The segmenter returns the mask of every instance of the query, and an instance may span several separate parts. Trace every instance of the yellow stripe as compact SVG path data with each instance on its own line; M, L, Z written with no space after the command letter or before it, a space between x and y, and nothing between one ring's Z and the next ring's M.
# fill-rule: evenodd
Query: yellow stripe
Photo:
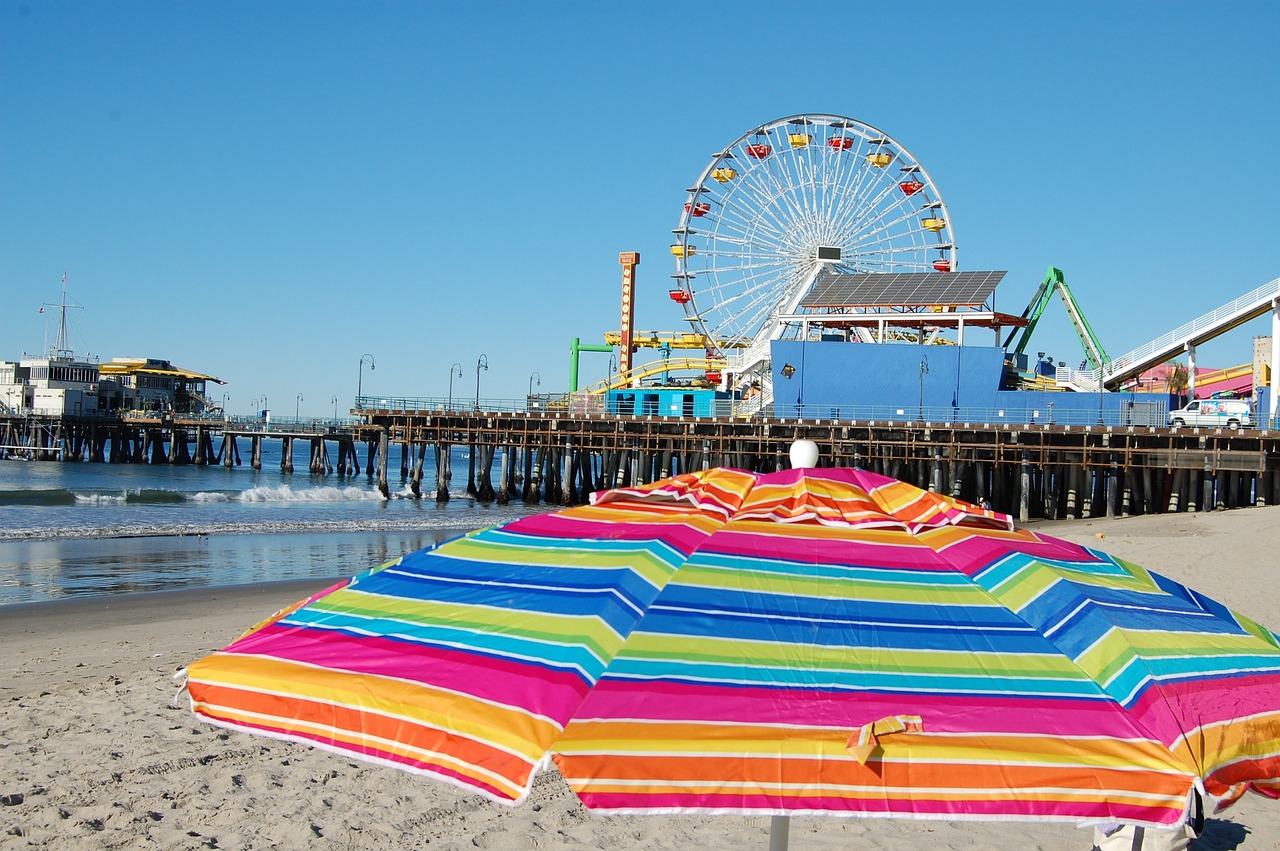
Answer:
M411 719L423 724L483 741L536 761L561 732L557 724L515 709L484 702L470 696L407 681L365 674L356 676L286 661L221 652L194 663L189 668L189 681L244 689L269 695L294 696L323 703Z

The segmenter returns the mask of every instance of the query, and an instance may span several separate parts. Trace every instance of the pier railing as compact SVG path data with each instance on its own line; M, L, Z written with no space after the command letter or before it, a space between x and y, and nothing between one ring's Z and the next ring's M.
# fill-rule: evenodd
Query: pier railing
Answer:
M1102 408L1055 405L1052 401L1000 407L805 403L799 406L775 403L760 409L753 400L717 400L711 403L710 419L835 421L895 423L962 423L991 425L1010 424L1083 426L1091 425L1165 427L1168 423L1168 405L1163 396L1141 401L1120 397L1106 398ZM636 416L657 419L694 419L647 409L634 403L622 404L601 394L537 395L522 399L498 399L464 400L435 397L360 397L356 407L369 413L387 411L419 414L532 413L560 412L570 416Z

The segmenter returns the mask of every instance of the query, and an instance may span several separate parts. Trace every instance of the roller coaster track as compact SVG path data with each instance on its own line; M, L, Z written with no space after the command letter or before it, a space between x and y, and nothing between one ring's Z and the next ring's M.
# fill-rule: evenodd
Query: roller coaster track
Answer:
M624 389L635 386L642 380L674 371L716 371L723 370L726 362L723 358L678 358L656 361L640 365L629 370L578 390L575 395L601 395L610 390ZM568 396L550 400L548 407L555 407L567 403Z
M1110 389L1116 389L1127 379L1138 375L1150 367L1163 363L1185 351L1190 346L1196 346L1270 312L1280 298L1280 276L1250 292L1174 330L1104 364L1102 370L1095 372L1095 381L1100 377L1103 385Z

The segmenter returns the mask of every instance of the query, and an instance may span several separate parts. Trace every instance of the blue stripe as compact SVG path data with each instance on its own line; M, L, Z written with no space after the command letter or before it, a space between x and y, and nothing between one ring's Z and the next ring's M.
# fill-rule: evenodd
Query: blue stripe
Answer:
M423 576L407 578L385 571L376 578L361 584L357 591L411 601L430 601L488 607L510 611L598 617L621 635L626 635L640 618L640 610L622 599L609 588L571 591L514 587L510 585L479 584L462 581L452 581Z
M859 647L882 647L888 652L898 649L1061 655L1051 643L1024 625L1011 624L1008 632L979 624L972 630L961 629L958 621L949 624L923 618L912 624L891 616L875 618L833 613L834 622L801 616L784 619L777 616L755 617L745 614L710 613L706 609L671 611L661 604L653 606L636 628L637 632L688 638L719 638L810 646Z
M595 567L594 554L582 552L576 560L582 567L575 566L575 559L567 555L563 563L556 565L528 564L515 561L495 561L453 556L449 547L428 553L424 552L413 553L403 559L398 568L407 573L447 577L461 577L499 582L515 582L575 588L618 588L630 599L647 602L659 590L637 572L625 566L609 569ZM640 550L633 547L630 551L634 553Z
M652 607L667 607L769 616L773 615L852 623L867 621L965 628L1009 628L1028 633L1036 631L999 604L973 606L959 603L948 603L941 591L938 599L911 601L874 600L839 597L825 598L813 596L669 584Z
M869 670L824 670L765 667L751 668L747 666L637 659L618 655L603 679L624 678L658 679L673 681L738 683L764 687L820 688L841 688L860 691L879 690L894 692L925 692L930 694L977 693L1040 697L1069 696L1097 697L1102 693L1097 684L1086 678L1075 680L1061 680L1049 678L978 676L950 677Z
M538 642L515 636L458 629L438 624L423 625L378 619L363 618L317 610L307 607L281 621L285 625L301 628L335 630L358 640L373 633L376 638L432 647L451 652L470 652L548 669L571 670L580 667L589 681L597 680L608 662L597 659L587 648L577 644Z

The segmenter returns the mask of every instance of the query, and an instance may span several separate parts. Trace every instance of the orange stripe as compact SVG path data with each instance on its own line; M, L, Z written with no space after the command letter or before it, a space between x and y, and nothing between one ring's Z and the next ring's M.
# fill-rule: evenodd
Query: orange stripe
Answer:
M235 700L223 704L256 713L262 704L295 699L365 706L381 714L402 716L423 723L456 730L469 737L487 740L536 760L560 733L559 727L546 720L479 701L467 695L445 691L421 684L368 675L358 676L263 657L246 657L220 652L189 666L189 689L194 699L201 699L205 689L219 685L242 689Z
M244 692L233 688L207 687L193 691L192 698L201 714L221 721L270 729L311 740L326 740L359 751L392 756L419 766L437 766L476 776L489 785L495 782L491 777L467 770L468 766L479 766L508 780L517 791L526 785L532 770L532 762L480 741L406 720L388 718L359 709L352 709L325 702L290 696L274 697Z
M616 786L620 791L630 785L614 781L640 781L651 789L673 784L712 788L733 784L773 788L782 785L797 786L867 787L861 791L854 788L844 793L852 797L879 797L896 794L893 789L928 789L959 798L1002 798L1024 794L1009 790L1066 789L1039 793L1050 799L1066 796L1095 799L1104 793L1110 799L1130 793L1135 801L1142 797L1149 806L1151 795L1182 801L1192 785L1191 775L1150 771L1132 771L1092 768L1066 771L1054 766L1025 766L915 763L870 761L864 767L850 756L843 760L766 757L751 760L738 757L660 757L558 754L557 763L578 792L589 788L593 793Z

